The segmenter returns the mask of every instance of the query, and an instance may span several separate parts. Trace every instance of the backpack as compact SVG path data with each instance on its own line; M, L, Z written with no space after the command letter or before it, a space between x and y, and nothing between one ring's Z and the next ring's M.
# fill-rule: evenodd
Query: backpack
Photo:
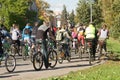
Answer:
M64 32L58 32L56 36L56 40L59 41L65 40L64 39Z
M30 34L30 29L26 28L24 30L24 34Z

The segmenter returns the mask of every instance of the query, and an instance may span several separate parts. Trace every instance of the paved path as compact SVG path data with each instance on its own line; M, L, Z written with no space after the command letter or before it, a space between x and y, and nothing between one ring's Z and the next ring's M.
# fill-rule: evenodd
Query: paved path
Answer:
M63 75L68 73L72 71L75 71L88 68L91 67L89 64L88 60L87 59L87 58L80 59L77 57L73 58L72 58L71 62L66 62L68 61L64 60L63 64L61 64L57 63L56 67L53 69L49 68L48 70L45 70L44 65L41 71L35 71L31 62L30 61L30 60L25 61L21 60L23 59L17 60L17 65L15 71L12 73L8 73L4 66L4 65L3 63L1 67L0 65L0 80L37 80L42 78L46 78L50 77ZM96 65L100 64L102 64L97 62L97 61L95 61L92 66Z

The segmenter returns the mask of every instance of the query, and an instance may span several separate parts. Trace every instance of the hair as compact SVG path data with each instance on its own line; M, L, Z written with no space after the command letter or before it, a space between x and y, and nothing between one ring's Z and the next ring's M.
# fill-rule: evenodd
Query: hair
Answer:
M103 27L107 28L107 25L106 24L103 24L102 28Z

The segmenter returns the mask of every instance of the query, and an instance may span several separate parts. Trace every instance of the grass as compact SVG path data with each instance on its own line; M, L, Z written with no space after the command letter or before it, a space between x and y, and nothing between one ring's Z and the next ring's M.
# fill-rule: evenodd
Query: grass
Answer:
M120 80L120 75L119 77L120 73L120 61L110 60L109 60L104 63L104 64L92 67L88 69L82 70L80 70L76 72L70 72L69 74L62 76L45 79L41 79L44 80ZM120 43L116 40L112 39L114 38L109 38L111 39L107 40L107 45L108 51L111 51L115 54L120 55Z
M71 72L67 75L58 77L50 78L47 80L120 80L120 75L119 77L120 73L119 75L120 71L120 68L119 70L120 66L120 62L108 61L104 63L104 64L89 68L89 69L82 70L75 72ZM47 79L42 79L45 80Z
M107 45L108 51L111 51L115 53L120 54L120 42L112 38L111 38L107 40Z

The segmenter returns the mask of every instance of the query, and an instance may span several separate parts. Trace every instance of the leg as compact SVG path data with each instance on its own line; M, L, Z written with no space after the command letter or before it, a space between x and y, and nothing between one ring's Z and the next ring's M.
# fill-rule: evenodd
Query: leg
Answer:
M46 40L43 40L42 42L42 46L43 52L42 52L44 59L44 63L47 70L48 67L48 57L47 48L47 44Z

